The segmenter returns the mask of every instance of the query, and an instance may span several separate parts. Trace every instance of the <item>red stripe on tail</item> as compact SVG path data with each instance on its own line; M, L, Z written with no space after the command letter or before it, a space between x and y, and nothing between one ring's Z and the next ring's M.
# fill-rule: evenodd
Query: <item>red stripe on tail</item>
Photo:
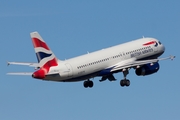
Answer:
M50 50L48 46L47 47L46 43L43 42L37 38L32 38L33 43L34 47L34 48L41 47L45 48L46 50Z
M50 67L57 66L58 64L56 58L53 59L45 63L42 68L46 70L48 74Z
M46 75L49 71L50 67L55 66L59 65L58 64L56 58L53 59L44 64L45 65L31 75L33 76L31 77L39 79L44 79Z

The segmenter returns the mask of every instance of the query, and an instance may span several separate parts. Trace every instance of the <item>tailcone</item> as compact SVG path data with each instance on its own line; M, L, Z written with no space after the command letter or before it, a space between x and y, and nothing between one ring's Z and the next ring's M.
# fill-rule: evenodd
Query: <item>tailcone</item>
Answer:
M46 74L46 71L43 69L41 69L37 71L32 74L32 77L38 79L44 79Z

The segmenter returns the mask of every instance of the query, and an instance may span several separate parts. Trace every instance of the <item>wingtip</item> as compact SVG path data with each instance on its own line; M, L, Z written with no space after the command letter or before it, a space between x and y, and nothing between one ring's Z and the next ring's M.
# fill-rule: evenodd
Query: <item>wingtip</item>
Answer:
M170 55L170 59L172 60L177 56Z
M10 64L7 60L7 66L11 65Z

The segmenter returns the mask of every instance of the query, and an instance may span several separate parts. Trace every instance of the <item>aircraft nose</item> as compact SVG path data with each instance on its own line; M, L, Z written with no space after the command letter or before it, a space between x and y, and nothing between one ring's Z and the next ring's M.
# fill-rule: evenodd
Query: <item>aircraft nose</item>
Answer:
M165 51L165 46L163 44L163 51Z
M165 50L165 46L163 45L161 45L161 48L160 48L163 53Z

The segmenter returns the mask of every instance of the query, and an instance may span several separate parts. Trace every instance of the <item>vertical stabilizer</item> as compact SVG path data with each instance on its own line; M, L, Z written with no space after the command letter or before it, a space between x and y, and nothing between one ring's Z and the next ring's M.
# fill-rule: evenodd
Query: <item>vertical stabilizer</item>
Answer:
M30 33L30 34L32 41L35 51L37 58L37 59L39 63L40 68L42 68L42 67L46 69L48 72L49 70L49 68L53 66L57 66L58 65L58 61L54 54L50 49L43 39L39 34L38 32L34 32Z

